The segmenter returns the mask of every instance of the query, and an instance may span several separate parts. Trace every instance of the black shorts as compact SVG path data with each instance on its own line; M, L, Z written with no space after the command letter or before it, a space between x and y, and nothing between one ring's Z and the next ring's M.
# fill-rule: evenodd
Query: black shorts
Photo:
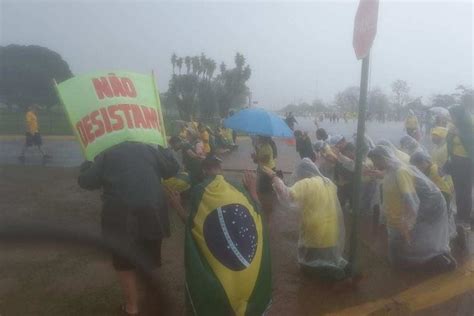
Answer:
M132 253L136 253L138 257L138 260L145 260L144 265L150 268L155 268L161 266L161 251L162 239L158 239L154 240L136 240L132 245ZM112 255L113 263L113 267L118 271L127 271L136 269L135 265L127 258L117 255Z
M37 146L41 146L42 144L42 140L41 136L39 132L32 134L30 132L26 132L25 137L26 135L26 146L28 147L36 145Z

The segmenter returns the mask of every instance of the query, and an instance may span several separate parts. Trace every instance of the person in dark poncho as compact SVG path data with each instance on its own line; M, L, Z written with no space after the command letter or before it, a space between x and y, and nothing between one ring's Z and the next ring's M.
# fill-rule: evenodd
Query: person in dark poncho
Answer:
M204 157L196 152L196 150L192 144L186 141L181 140L179 137L174 136L170 138L169 142L170 146L176 151L181 151L182 155L182 160L185 170L189 175L192 186L202 181L203 177L201 163Z
M322 141L326 142L327 141L329 137L325 129L322 128L318 128L316 131L316 137L318 141Z
M285 122L291 130L294 130L294 125L298 123L294 116L293 116L292 112L289 112L285 119Z
M453 105L449 110L454 125L449 130L447 137L448 162L445 169L452 177L454 184L456 198L457 212L457 218L461 225L474 227L471 215L472 207L472 197L471 193L473 182L474 142L474 132L472 118L465 107L458 105Z
M78 181L79 186L88 190L102 189L102 197L103 203L101 216L102 236L108 241L121 247L123 251L144 260L144 264L152 270L161 264L161 245L162 239L170 235L169 221L162 181L175 175L180 167L170 152L166 149L136 142L124 142L109 149L97 156L93 162L87 161L82 164ZM113 265L118 274L119 281L125 296L125 304L122 308L124 313L135 316L139 313L137 278L134 265L124 257L113 255Z
M294 132L294 134L296 141L296 150L299 154L301 159L305 158L309 158L310 160L314 162L316 158L312 145L311 140L307 134L299 130L298 130Z

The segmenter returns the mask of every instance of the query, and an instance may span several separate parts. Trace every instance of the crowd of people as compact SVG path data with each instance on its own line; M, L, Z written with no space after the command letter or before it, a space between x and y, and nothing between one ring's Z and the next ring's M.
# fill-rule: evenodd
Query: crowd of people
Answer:
M105 237L118 242L131 251L139 248L152 270L161 264L161 240L169 235L168 208L174 209L185 224L186 309L194 315L220 314L259 315L265 312L271 301L271 281L268 228L274 208L297 211L300 215L297 259L303 273L338 282L351 277L350 266L344 256L345 226L344 218L352 213L356 147L355 141L338 134L329 135L325 129L317 128L315 144L306 132L294 130L297 151L301 159L288 179L277 169L278 147L270 136L252 136L253 153L250 157L256 165L256 172L245 171L241 185L227 178L222 169L222 154L236 148L236 133L222 126L211 128L194 120L181 123L180 132L168 140L170 148L181 154L181 167L170 150L139 143L125 142L99 155L94 162L87 162L80 168L79 185L87 189L103 189L102 229ZM418 141L421 135L416 119L409 118L405 127L407 135L401 137L399 147L385 139L376 143L364 135L363 154L363 174L360 210L371 219L373 227L386 226L390 261L394 267L404 269L428 269L438 272L451 271L458 265L451 253L450 242L471 227L473 158L474 151L472 119L466 109L457 105L450 108L450 117L437 122L431 129L432 151L428 152ZM137 278L133 265L124 257L114 256L113 262L125 295L124 313L135 316L139 312ZM297 122L290 114L286 121L292 130Z
M376 144L366 135L363 147L363 170L361 211L372 213L373 227L383 223L387 228L390 258L394 266L402 268L413 268L417 267L430 268L440 271L452 270L456 265L456 261L450 254L450 241L456 238L462 243L465 232L472 229L472 193L474 134L471 115L463 106L455 105L449 109L449 116L443 115L437 116L431 129L431 153L419 141L422 135L420 126L414 112L410 111L405 123L406 135L401 137L398 148L388 140L381 140ZM296 140L296 148L301 158L313 161L320 169L322 176L335 183L337 187L337 197L344 214L349 214L352 208L356 146L354 142L340 135L329 136L325 130L320 128L316 132L317 142L312 146L307 134L297 129L294 133ZM318 192L316 186L313 192Z

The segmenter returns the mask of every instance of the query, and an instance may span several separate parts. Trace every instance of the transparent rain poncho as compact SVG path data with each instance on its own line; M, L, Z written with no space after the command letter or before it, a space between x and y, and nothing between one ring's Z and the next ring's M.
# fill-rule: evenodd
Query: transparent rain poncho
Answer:
M293 185L289 188L279 179L275 179L274 188L280 201L290 209L300 210L301 220L298 244L298 262L303 267L318 270L328 277L335 279L342 279L345 275L344 269L347 264L346 260L342 257L344 247L345 233L343 216L337 196L337 189L330 179L323 176L316 165L310 159L306 158L299 162L291 178Z
M432 158L433 162L437 164L440 168L443 167L448 159L448 154L446 138L448 132L447 128L437 126L431 129L431 136L440 139L440 142L434 145L430 153Z
M404 163L397 158L393 150L385 146L378 145L369 153L369 157L376 162L384 165L385 173L383 180L383 208L386 220L389 242L389 252L391 261L396 265L414 265L421 264L439 255L450 252L449 243L449 235L448 214L445 199L437 186L415 167Z
M376 146L370 137L366 135L364 135L364 141L362 145L363 151L363 165L367 165L368 161L366 160L368 152ZM339 153L337 158L338 162L340 162L344 168L348 170L353 172L355 169L355 160L349 158L340 153ZM357 135L355 134L353 138L354 140L354 144L356 144L356 139ZM341 135L340 140L344 139Z
M401 150L410 156L417 152L421 151L426 152L426 151L422 145L420 145L418 141L412 137L408 135L404 135L400 140L400 144Z
M378 145L385 146L389 148L394 152L398 159L399 159L403 162L408 164L410 160L410 156L406 153L398 149L393 143L388 140L381 140L376 144Z
M362 185L360 207L362 212L366 213L372 211L374 206L381 204L380 197L380 185L377 180L367 177L362 177ZM363 168L372 168L372 162L367 157L368 152L376 146L370 137L364 134L364 143L362 144L363 152ZM355 170L355 161L341 154L338 155L338 160L344 168L352 172L356 171ZM356 143L356 137L358 136L354 133L354 143Z
M456 213L456 207L454 195L455 194L453 185L451 177L448 175L441 175L437 165L433 165L433 161L429 154L422 152L418 152L411 156L411 160L412 164L416 165L417 162L426 162L430 164L429 170L425 174L441 191L443 195L448 195L449 204L447 206L448 215L449 231L449 238L454 239L457 235L455 220Z
M345 139L343 135L339 134L335 135L334 135L330 137L328 143L330 144L328 145L334 146L341 141Z
M323 141L318 141L313 145L313 149L316 151L317 155L317 165L322 174L326 177L332 179L334 176L334 163L326 159L327 155L333 155L332 152L331 148L327 142Z

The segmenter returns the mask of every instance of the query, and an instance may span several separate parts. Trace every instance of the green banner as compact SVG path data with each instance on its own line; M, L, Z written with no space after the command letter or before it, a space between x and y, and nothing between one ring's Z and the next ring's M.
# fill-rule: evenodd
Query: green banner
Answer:
M100 72L78 76L56 85L57 91L65 109L73 129L87 159L92 160L100 153L106 149L125 141L135 141L166 146L166 138L160 102L153 75L146 75L122 71Z

